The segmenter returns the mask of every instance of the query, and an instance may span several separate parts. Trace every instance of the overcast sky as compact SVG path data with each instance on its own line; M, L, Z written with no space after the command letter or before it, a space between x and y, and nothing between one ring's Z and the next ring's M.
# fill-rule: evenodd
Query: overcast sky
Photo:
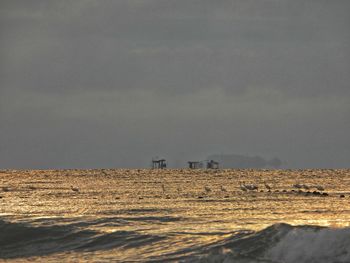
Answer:
M186 160L204 159L211 154L230 154L259 155L266 158L277 157L285 161L285 167L299 168L312 167L350 167L350 0L106 0L42 1L28 0L0 0L0 168L75 168L110 167L147 167L153 156L167 157L170 166L185 165Z

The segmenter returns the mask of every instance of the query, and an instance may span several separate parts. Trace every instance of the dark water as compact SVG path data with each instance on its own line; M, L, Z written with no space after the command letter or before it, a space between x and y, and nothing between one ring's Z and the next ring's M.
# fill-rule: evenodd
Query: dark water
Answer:
M296 171L268 170L220 170L216 171L200 170L76 170L44 171L7 171L0 172L0 261L25 262L36 260L40 262L105 262L150 261L161 262L168 261L191 262L350 262L350 170L300 170ZM255 190L247 190L250 185L259 188Z

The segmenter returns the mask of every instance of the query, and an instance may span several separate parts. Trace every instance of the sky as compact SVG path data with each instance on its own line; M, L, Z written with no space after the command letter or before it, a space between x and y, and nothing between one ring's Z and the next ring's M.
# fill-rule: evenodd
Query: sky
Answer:
M250 156L260 155L267 159L277 157L284 161L284 168L350 168L350 1L346 0L139 0L76 0L72 1L0 0L0 168L32 169L142 167L148 167L153 156L166 157L170 167L185 165L187 160L202 160L212 154L238 154Z

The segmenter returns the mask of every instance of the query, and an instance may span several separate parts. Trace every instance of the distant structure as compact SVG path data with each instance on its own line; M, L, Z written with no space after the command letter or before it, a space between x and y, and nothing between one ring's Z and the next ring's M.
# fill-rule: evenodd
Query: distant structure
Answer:
M197 169L202 168L203 164L202 166L202 162L196 161L188 161L189 168L192 169Z
M152 169L163 169L167 167L166 160L164 159L160 159L154 160L153 158L152 163Z
M207 169L219 169L219 162L212 160L211 160L207 162Z

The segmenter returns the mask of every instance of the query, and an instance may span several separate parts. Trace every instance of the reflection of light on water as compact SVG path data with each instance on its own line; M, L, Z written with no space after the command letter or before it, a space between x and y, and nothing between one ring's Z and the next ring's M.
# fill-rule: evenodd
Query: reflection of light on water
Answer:
M0 192L0 217L23 222L29 222L33 225L64 225L106 233L115 233L119 231L133 231L144 234L167 236L166 240L153 244L153 250L146 255L156 255L160 253L169 253L182 246L192 246L214 242L230 235L233 231L246 229L253 230L261 230L273 224L282 222L294 225L313 225L337 227L350 227L350 208L349 195L341 199L338 194L350 192L350 170L307 170L303 171L255 170L221 170L217 171L199 170L106 170L102 174L100 170L36 171L21 171L1 173L0 185L9 186L12 191ZM331 196L325 197L304 195L292 191L295 183L311 186L320 184ZM239 187L242 180L247 184L254 184L259 187L258 191L243 192ZM130 257L132 253L140 254L140 250L134 249L127 252ZM71 191L71 185L78 188L80 192ZM267 192L265 183L271 187L271 193ZM104 255L112 252L98 252ZM148 246L142 249L152 249ZM205 191L206 187L211 190Z

